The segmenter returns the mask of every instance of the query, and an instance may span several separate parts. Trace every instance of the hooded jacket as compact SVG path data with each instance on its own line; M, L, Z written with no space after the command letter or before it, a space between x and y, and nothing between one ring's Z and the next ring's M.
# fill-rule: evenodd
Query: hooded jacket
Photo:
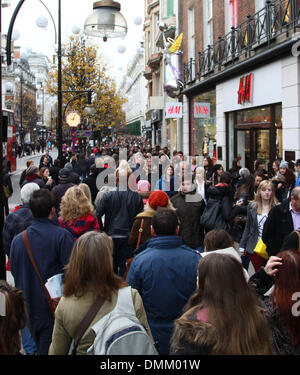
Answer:
M216 329L208 320L206 316L206 310L199 310L199 306L195 306L184 314L174 322L174 331L171 340L171 345L170 355L207 355L212 354L211 352L212 348L215 343L216 333Z

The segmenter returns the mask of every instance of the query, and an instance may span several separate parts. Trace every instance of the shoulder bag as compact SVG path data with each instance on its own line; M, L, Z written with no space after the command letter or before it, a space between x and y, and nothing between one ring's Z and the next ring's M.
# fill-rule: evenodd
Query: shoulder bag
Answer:
M98 312L104 303L106 301L101 297L99 296L92 305L76 329L75 333L74 338L72 341L71 346L69 352L70 355L76 355L77 348L80 341L82 337Z
M257 244L255 248L254 247L254 252L264 259L268 260L269 256L266 250L266 245L263 241L261 237Z
M127 280L128 275L131 264L134 258L135 257L131 257L126 260L126 270L124 276L124 280ZM143 230L144 220L144 218L142 218L141 223L139 230L138 239L136 247L136 249L140 246L141 238Z
M26 249L31 262L41 282L42 288L46 297L47 303L48 301L49 308L53 316L53 319L55 316L55 311L60 299L60 297L55 298L51 298L50 294L45 285L38 269L36 264L30 244L27 234L26 230L22 232L22 237L25 244Z

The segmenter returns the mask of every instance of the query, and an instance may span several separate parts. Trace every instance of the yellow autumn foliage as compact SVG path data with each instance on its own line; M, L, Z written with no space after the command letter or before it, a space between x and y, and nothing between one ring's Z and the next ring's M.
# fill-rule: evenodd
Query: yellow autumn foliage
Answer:
M118 125L124 121L125 115L122 109L126 99L119 96L116 91L116 84L112 78L108 76L106 66L103 62L97 47L90 42L78 36L69 38L71 39L63 46L62 69L63 113L65 107L68 103L67 111L74 110L78 111L83 119L88 118L89 122L89 127L93 130L95 130L110 126L114 123ZM49 78L46 84L46 92L50 95L57 96L57 66L53 65L49 73ZM86 107L88 100L87 94L79 94L74 91L89 90L90 88L93 92L93 105L96 110L96 114L88 117L84 112L84 108ZM63 126L68 127L63 118Z

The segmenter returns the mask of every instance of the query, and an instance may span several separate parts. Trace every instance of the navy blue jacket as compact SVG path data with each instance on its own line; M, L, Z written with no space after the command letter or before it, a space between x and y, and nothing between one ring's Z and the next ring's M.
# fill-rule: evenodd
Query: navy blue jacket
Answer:
M37 266L44 282L49 278L59 273L63 273L63 267L68 263L74 242L72 235L66 230L57 225L52 221L48 219L34 219L33 223L26 229L28 237ZM53 320L48 304L39 279L28 256L25 245L22 238L22 233L19 233L12 241L10 252L10 268L15 281L16 288L23 290L30 313L30 319L37 319L42 322L46 321Z
M153 337L159 344L158 350L160 354L166 355L169 354L169 344L173 329L173 322L182 314L182 310L190 297L196 289L197 269L201 256L199 252L192 249L185 244L181 236L156 236L147 241L147 248L135 257L131 265L127 280L128 284L133 288L138 290L142 298L148 321Z

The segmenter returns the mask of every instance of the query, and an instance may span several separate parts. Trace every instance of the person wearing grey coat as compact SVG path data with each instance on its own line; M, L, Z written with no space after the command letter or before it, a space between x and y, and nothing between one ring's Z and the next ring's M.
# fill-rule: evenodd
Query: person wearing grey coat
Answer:
M249 265L250 261L250 254L254 254L254 250L258 242L259 238L259 233L257 217L257 209L255 205L249 202L247 209L247 216L246 225L239 244L239 248L242 255L242 262L245 269L248 270Z

